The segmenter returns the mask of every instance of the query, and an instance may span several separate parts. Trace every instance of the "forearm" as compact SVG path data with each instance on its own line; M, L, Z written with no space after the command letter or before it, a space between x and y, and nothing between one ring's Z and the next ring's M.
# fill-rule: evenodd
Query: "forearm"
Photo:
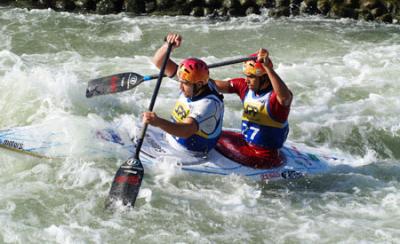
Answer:
M197 130L197 124L183 123L176 123L160 118L159 122L158 120L157 126L166 132L172 135L183 138L187 138L193 135Z
M215 84L219 92L224 93L228 93L232 92L230 91L231 86L229 82L230 81L219 80L215 80L209 79L214 82L215 82Z
M163 61L167 51L168 45L167 43L164 43L156 52L153 57L153 63L159 68L161 68L162 64ZM168 59L165 71L164 73L168 76L170 77L174 75L176 71L177 67L177 64L170 59Z
M289 106L291 102L292 98L292 94L288 87L286 85L282 80L278 74L272 69L274 68L264 66L267 72L267 74L271 82L274 91L277 95L278 102L282 105L287 106Z
M269 57L269 52L265 49L261 48L258 53L258 55L257 60L262 63L263 68L266 70L268 77L271 82L273 89L277 96L277 99L280 104L284 106L289 106L292 100L292 93L276 72L274 71L273 67L272 62Z

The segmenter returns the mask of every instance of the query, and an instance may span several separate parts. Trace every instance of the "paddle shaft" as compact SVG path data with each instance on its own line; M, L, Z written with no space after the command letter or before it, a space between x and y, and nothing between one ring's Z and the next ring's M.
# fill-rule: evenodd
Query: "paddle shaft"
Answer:
M208 65L208 68L214 68L229 65L244 62L251 60L255 60L258 58L256 57L244 57L242 58L241 58L230 60L225 61Z
M244 62L251 60L255 60L258 58L256 57L243 57L241 58L230 60L220 62L208 65L208 68L215 68L228 65ZM144 76L143 82L144 81L150 80L158 78L159 75L157 74L152 75ZM166 76L165 73L164 76Z
M168 47L159 73L157 81L152 97L149 107L148 111L153 111L153 110L155 103L161 84L162 78L163 80L163 75L167 65L172 48L172 43L168 43ZM145 123L142 128L140 136L137 142L137 144L134 158L139 160L139 156L140 152L144 139L148 125L149 124Z
M109 94L121 92L133 89L143 82L146 81L156 79L160 77L160 74L147 75L143 76L139 74L131 72L127 72L99 78L89 81L88 86L86 90L86 97L90 98L90 97ZM236 59L230 60L212 64L207 67L214 68L232 64L243 62L250 60L253 60L257 57L244 57Z

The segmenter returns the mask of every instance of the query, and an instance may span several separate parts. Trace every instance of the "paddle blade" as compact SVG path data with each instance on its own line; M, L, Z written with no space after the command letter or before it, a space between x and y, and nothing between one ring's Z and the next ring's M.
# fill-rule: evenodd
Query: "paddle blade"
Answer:
M143 178L144 170L140 159L129 158L126 162L121 165L116 174L113 181L110 191L108 199L106 201L106 208L108 208L116 201L122 201L123 205L127 205L133 207L140 189L141 183Z
M129 72L127 73L122 73L95 79L89 81L87 90L86 91L86 97L90 98L93 96L102 95L120 92L132 89L139 85L146 79L142 76L136 73Z

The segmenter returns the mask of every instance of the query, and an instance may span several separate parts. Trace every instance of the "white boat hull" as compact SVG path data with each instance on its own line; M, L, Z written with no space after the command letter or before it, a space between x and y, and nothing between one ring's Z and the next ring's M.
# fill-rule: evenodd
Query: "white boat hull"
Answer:
M211 151L206 158L195 158L171 147L165 138L165 134L158 129L149 126L140 155L144 167L151 167L157 162L166 158L184 171L204 174L227 175L235 174L259 181L282 179L292 179L310 175L326 173L332 164L336 164L339 159L333 156L325 155L317 149L309 148L303 145L289 142L281 149L281 153L284 157L284 163L279 167L268 169L256 169L242 165L227 158L215 150ZM71 157L85 157L89 155L102 158L111 157L122 157L127 158L135 152L135 147L127 130L119 126L111 126L96 130L88 128L86 133L70 133L78 128L74 127L58 129L56 124L43 124L0 130L0 147L33 156L43 158L53 159ZM78 136L71 138L70 134Z

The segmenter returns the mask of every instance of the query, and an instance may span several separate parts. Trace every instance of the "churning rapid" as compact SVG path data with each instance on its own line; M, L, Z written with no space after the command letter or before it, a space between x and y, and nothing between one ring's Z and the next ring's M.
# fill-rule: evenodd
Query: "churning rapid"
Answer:
M158 70L151 63L151 58L168 31L183 34L183 44L170 55L176 62L193 55L211 63L252 54L262 46L269 50L276 70L295 95L289 121L291 125L289 140L348 157L346 164L335 165L328 174L285 182L256 183L239 177L192 175L180 172L165 162L159 162L156 168L146 172L140 196L134 210L104 211L104 203L116 170L127 157L116 154L111 158L96 159L87 148L93 143L89 141L64 149L68 159L58 160L39 159L0 149L0 220L3 225L0 231L0 243L121 243L237 243L384 242L400 242L400 92L400 27L395 25L304 17L298 18L268 19L264 15L235 18L225 22L187 17L132 17L124 14L107 16L60 13L49 10L31 10L0 8L0 129L54 121L54 125L67 131L66 141L75 142L87 131L111 122L140 123L140 113L147 109L155 82L145 82L132 91L87 99L84 95L88 80L107 75L130 71L144 75L157 74ZM167 118L179 93L177 82L164 78L154 111ZM240 128L241 104L236 95L225 95L225 127ZM241 76L241 64L211 70L211 76L218 79ZM80 129L68 131L71 124Z

